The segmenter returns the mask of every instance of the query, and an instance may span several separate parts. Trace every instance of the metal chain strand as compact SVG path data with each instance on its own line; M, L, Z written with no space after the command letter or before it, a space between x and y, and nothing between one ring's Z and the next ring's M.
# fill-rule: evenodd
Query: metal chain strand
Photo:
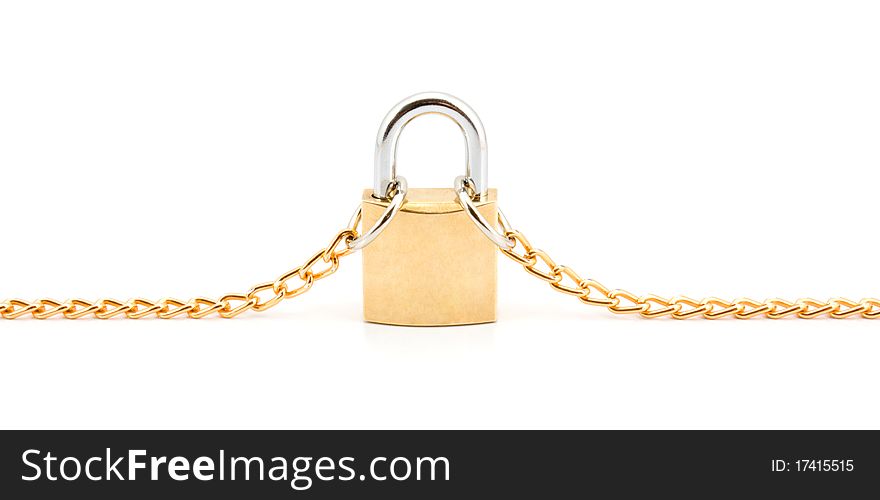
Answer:
M502 253L521 266L530 274L547 283L557 291L574 296L586 304L604 307L615 314L638 314L646 318L670 317L681 320L698 317L712 320L728 317L747 319L762 317L777 319L792 317L807 319L826 317L840 319L857 316L868 319L880 319L880 299L870 298L855 301L844 298L833 298L826 301L804 298L792 302L778 298L759 301L748 298L741 298L731 301L710 297L699 300L683 296L668 298L652 295L640 296L624 290L613 290L592 279L583 279L571 268L558 264L545 252L534 247L522 233L511 228L506 218L499 211L499 221L503 232L510 242L510 248L501 248Z
M315 282L327 277L338 269L340 258L353 252L347 244L358 237L357 226L359 219L357 213L348 227L338 232L328 246L321 249L301 265L283 274L273 281L257 284L244 294L228 294L216 300L199 296L184 302L170 297L154 301L138 297L124 302L108 298L91 301L76 298L61 302L46 298L30 301L15 299L0 301L0 318L13 319L30 316L36 319L46 319L57 316L69 319L77 319L92 316L99 319L106 319L121 316L131 319L139 319L154 316L164 320L185 315L190 318L199 319L214 314L224 318L231 318L249 310L264 311L287 299L295 297L309 290Z
M698 300L683 296L668 298L652 295L641 296L621 289L611 290L595 280L581 278L573 269L556 263L548 253L534 247L522 233L512 228L503 216L499 218L504 234L512 245L500 251L534 276L561 293L574 296L586 304L604 307L616 314L638 314L646 318L670 317L681 320L697 317L712 319L731 317L742 319L761 317L776 319L791 317L810 319L824 316L839 319L857 316L868 319L880 319L880 298L866 298L856 301L844 298L834 298L824 301L807 298L792 301L776 298L759 301L744 297L731 301L711 297ZM217 299L198 297L185 301L169 298L153 301L137 297L124 302L107 298L90 301L76 298L61 302L46 298L30 301L11 299L0 302L0 318L14 319L29 316L39 320L57 316L69 319L78 319L91 316L100 319L109 319L120 315L133 320L153 316L164 319L185 315L190 318L199 319L216 313L223 318L231 318L250 310L261 312L309 290L315 282L333 274L338 268L340 259L354 251L349 244L359 236L356 228L360 218L357 212L348 227L338 232L328 246L321 249L301 265L279 276L276 280L257 284L245 294L229 294Z

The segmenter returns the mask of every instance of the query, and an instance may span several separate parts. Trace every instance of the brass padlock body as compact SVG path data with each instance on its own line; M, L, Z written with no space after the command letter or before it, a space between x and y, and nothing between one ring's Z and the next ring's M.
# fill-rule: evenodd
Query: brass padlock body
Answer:
M497 251L495 245L480 232L456 200L456 192L450 188L414 188L409 190L402 208L385 230L363 251L364 319L369 322L397 325L424 326L463 325L496 321L497 283ZM362 202L363 227L372 227L389 203L373 197L373 190L365 190ZM494 221L497 216L496 190L492 189L474 205L487 220Z

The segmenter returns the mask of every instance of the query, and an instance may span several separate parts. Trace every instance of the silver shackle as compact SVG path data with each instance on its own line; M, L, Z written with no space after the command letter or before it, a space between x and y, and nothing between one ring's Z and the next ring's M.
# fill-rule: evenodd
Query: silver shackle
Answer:
M475 201L488 194L487 165L487 144L484 128L478 116L467 104L455 97L445 93L429 92L410 96L394 106L384 119L377 134L374 162L374 185L373 196L384 200L388 195L389 189L397 179L396 166L397 143L403 128L416 117L426 114L440 114L453 120L460 127L466 142L466 176L473 184Z

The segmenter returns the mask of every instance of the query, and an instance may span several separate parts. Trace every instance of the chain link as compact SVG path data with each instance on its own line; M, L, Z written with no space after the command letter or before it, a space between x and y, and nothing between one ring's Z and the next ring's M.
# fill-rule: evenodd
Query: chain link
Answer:
M199 319L216 313L223 318L231 318L250 310L261 312L273 307L284 300L295 297L309 290L314 283L333 274L338 268L340 259L353 252L347 245L358 237L357 226L359 219L357 212L350 225L336 234L330 244L317 252L301 265L283 274L273 281L257 284L244 294L228 294L216 300L210 298L198 297L185 301L169 298L153 301L142 298L135 298L124 302L107 298L91 301L76 298L61 302L45 298L32 301L13 299L0 302L0 318L13 319L29 316L38 319L46 319L57 316L69 319L76 319L92 316L99 319L107 319L123 315L130 319L139 319L152 316L167 319L185 315L190 318Z
M545 252L534 247L522 233L510 227L506 219L499 211L499 220L502 229L512 246L508 248L500 248L505 255L525 269L530 274L543 281L559 292L576 297L585 304L604 307L615 314L638 314L646 318L670 317L681 320L698 317L712 320L727 317L746 319L761 317L779 319L790 317L810 319L824 316L839 319L857 316L868 319L877 319L880 315L880 299L870 298L855 301L844 298L833 298L826 301L804 298L792 302L778 298L759 301L748 298L741 298L731 301L711 297L698 300L684 296L666 298L654 295L637 295L625 290L611 290L595 280L582 278L571 268L558 264Z

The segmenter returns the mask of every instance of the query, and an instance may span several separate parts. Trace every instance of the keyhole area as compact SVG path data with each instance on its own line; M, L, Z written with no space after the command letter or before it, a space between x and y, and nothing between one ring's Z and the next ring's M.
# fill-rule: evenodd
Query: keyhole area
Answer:
M452 188L456 176L465 174L467 161L466 142L463 133L456 123L445 116L430 114L414 118L403 130L398 141L397 154L397 173L406 178L411 188L444 187Z

